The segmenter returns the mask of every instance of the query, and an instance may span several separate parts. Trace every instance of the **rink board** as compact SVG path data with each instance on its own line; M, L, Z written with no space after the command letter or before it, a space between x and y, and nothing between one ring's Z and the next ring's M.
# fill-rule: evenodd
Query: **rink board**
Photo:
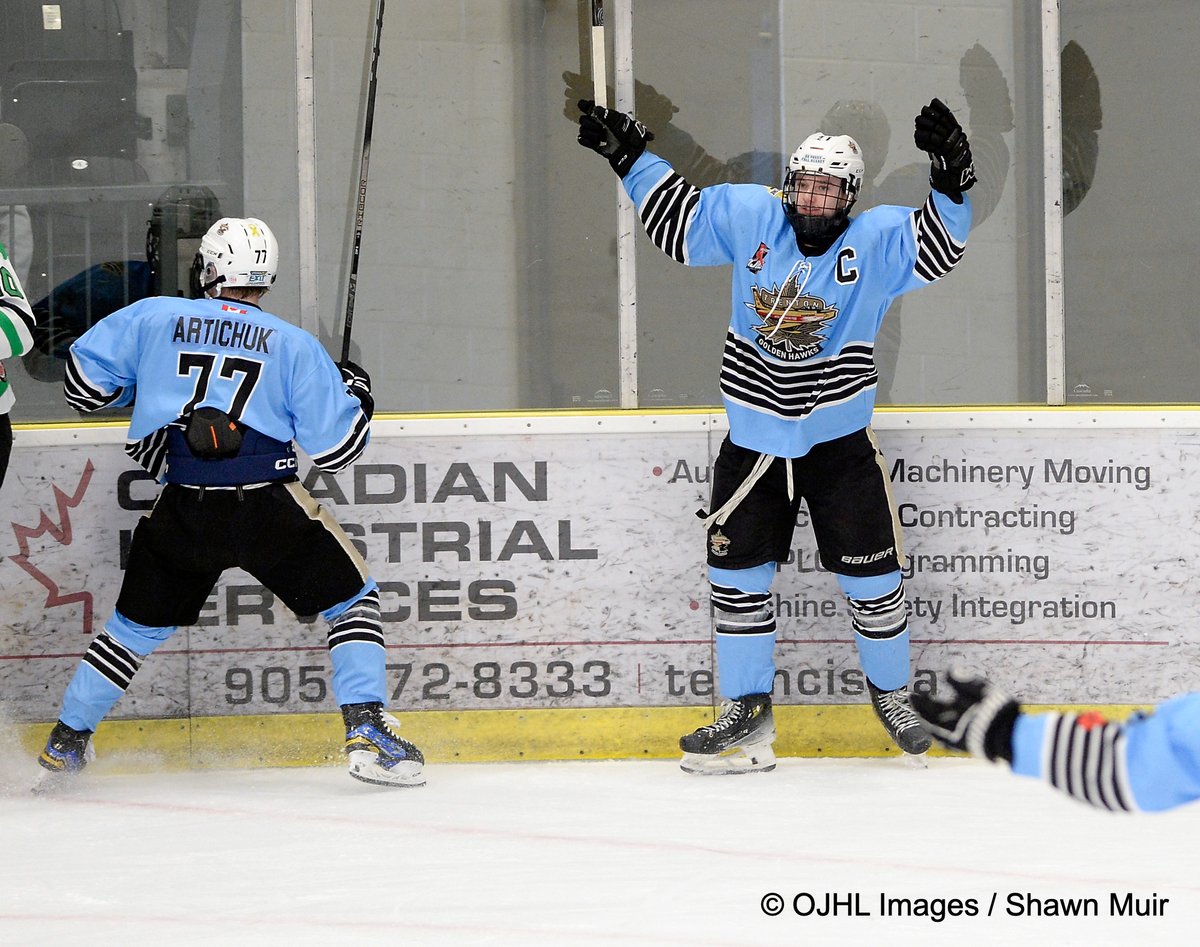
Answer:
M632 759L677 759L679 736L714 720L713 708L637 708L429 711L401 715L401 733L419 746L428 763ZM120 773L150 772L162 769L231 769L286 766L345 765L341 715L308 713L143 720L110 719L102 722L94 739L99 759L89 771ZM793 705L774 708L778 735L774 748L778 757L849 758L903 755L886 736L869 707L862 705ZM24 756L31 760L44 746L49 724L21 724L15 728ZM1142 707L1086 705L1113 720L1121 720ZM1026 705L1031 710L1081 710L1080 705ZM954 755L934 746L932 756Z
M720 413L381 419L362 462L333 478L303 462L300 476L363 551L381 587L393 710L433 712L708 708L714 697L703 527L694 512L707 506L710 466L726 430ZM1198 646L1191 628L1199 583L1191 566L1200 545L1200 425L1192 412L976 412L881 413L874 424L888 463L908 554L913 668L917 687L953 660L974 664L1031 703L1146 705L1194 687ZM158 489L123 453L123 426L19 429L4 494L10 521L0 531L0 713L14 723L52 720L78 658L110 612L119 588L127 539ZM324 715L333 711L324 623L297 619L249 576L235 570L221 579L197 627L182 629L148 661L111 717L114 721ZM775 700L782 707L864 709L865 692L843 600L831 575L821 569L803 509L791 552L775 583L779 636ZM639 725L626 722L630 755L638 755Z

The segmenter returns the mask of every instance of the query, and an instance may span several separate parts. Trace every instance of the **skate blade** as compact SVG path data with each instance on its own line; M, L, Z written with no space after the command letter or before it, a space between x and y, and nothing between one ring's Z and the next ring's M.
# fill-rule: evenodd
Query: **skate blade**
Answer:
M693 775L733 775L773 771L776 766L776 758L770 743L731 748L722 754L708 754L684 753L679 766L683 772Z
M29 790L33 795L47 797L67 794L78 788L80 782L78 771L60 771L41 768Z
M39 768L30 792L35 795L49 796L63 793L78 787L80 774L85 767L96 759L95 745L89 741L84 753L84 764L76 769L54 768L42 762L42 757L38 759Z
M378 765L376 754L368 751L352 751L349 755L349 775L357 780L371 784L399 788L414 788L426 785L426 778L420 764L403 761L390 769Z
M923 752L919 754L902 753L901 756L904 765L910 768L922 770L928 769L927 753Z

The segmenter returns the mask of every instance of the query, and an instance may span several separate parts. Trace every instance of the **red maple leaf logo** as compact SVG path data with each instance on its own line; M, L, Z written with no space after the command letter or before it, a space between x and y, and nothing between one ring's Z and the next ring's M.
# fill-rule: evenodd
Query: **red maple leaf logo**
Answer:
M47 608L78 603L83 606L83 632L90 635L93 629L93 597L90 592L82 591L63 594L56 582L29 561L30 550L29 541L48 534L64 546L70 546L73 540L70 511L82 502L94 470L94 466L89 458L73 495L68 496L56 484L52 488L58 516L57 521L48 516L45 510L41 510L38 524L34 527L11 523L21 554L9 558L47 590L44 604Z

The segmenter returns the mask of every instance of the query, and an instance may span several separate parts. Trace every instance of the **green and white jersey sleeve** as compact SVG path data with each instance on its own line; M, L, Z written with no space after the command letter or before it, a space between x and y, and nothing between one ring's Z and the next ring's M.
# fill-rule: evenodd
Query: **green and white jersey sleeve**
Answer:
M5 247L0 244L0 358L22 355L31 349L34 320L31 308ZM2 365L0 365L0 413L7 413L15 401Z

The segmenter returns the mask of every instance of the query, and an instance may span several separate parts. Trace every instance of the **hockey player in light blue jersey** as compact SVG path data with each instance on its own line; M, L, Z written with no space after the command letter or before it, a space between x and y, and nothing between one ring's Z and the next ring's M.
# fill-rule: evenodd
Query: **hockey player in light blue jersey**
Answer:
M223 570L244 568L299 616L321 615L327 622L333 694L343 714L351 776L390 787L424 784L421 751L394 733L395 720L382 711L387 698L384 643L377 584L343 530L298 482L295 443L321 468L335 472L352 464L368 443L373 402L368 374L352 362L337 367L313 335L263 310L258 303L276 279L279 255L276 239L265 223L255 218L222 218L203 236L192 270L194 299L152 296L115 311L83 334L71 347L64 388L68 403L82 412L132 404L127 452L165 485L151 512L135 527L116 609L88 648L64 696L62 713L39 759L46 772L41 788L52 787L82 769L93 753L91 737L97 725L127 689L142 662L181 626L194 624Z
M1102 809L1130 812L1167 810L1200 798L1200 692L1191 692L1162 703L1149 714L1137 713L1125 722L1110 722L1097 713L1025 713L1018 702L990 681L954 667L945 673L934 694L914 694L911 703L929 731L940 744L994 762L1005 761L1017 774L1041 780L1077 800Z
M962 258L972 212L966 192L976 180L967 137L949 109L936 98L914 120L914 142L931 157L931 192L920 208L883 206L850 217L865 172L861 150L850 136L810 135L791 156L782 191L754 184L692 185L645 146L654 136L631 116L581 101L578 141L606 158L620 177L653 243L674 260L689 266L732 265L731 315L720 371L720 386L730 427L714 467L707 542L720 694L725 700L719 720L681 738L682 769L699 775L773 770L775 731L771 706L776 628L770 592L778 561L787 556L800 502L806 502L823 566L834 574L850 605L854 636L873 708L892 739L907 754L923 754L930 742L908 704L909 640L902 575L903 553L886 464L870 428L877 378L872 350L885 313L894 298L945 276Z

